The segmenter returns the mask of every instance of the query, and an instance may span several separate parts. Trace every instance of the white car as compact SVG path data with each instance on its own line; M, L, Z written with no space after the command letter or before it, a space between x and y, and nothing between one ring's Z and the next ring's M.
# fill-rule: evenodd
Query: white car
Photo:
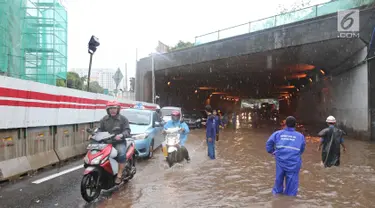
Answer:
M162 118L164 122L167 122L172 119L171 116L172 112L175 111L179 111L180 113L180 121L182 118L182 109L179 107L166 106L166 107L161 108L161 110L160 110Z

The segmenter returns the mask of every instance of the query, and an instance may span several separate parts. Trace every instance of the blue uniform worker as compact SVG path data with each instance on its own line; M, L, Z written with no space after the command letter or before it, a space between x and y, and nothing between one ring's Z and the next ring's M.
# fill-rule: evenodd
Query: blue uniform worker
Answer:
M215 154L215 147L216 129L216 120L214 115L212 115L212 109L210 105L207 105L205 110L207 114L206 129L206 139L208 150L208 155L210 158L211 159L216 159Z
M221 120L219 116L218 114L217 116L217 111L215 110L213 110L213 114L215 118L216 128L216 135L215 137L217 142L219 139L220 124L221 125L222 125Z
M172 112L172 120L170 120L164 125L164 129L173 128L182 128L183 130L184 131L180 132L180 146L184 146L184 145L187 140L187 136L190 131L188 126L185 122L181 122L180 119L180 114L177 110L176 112ZM174 115L175 114L177 115Z
M275 184L272 191L273 194L283 194L290 196L296 196L298 192L299 182L299 172L301 167L302 161L301 155L304 153L306 143L303 135L295 130L296 120L294 117L290 116L286 120L287 128L275 132L271 135L266 143L266 148L267 152L272 154L275 156L276 164L276 173ZM284 191L284 179L286 187Z

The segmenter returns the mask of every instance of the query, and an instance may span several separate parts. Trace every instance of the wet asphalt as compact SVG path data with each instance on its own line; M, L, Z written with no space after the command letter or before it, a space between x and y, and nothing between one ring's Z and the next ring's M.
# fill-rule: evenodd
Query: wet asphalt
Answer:
M164 207L276 207L284 208L291 207L375 207L372 201L375 196L375 144L350 138L345 140L348 151L342 154L342 166L326 169L321 166L320 154L316 149L319 138L312 136L306 136L307 147L303 157L303 163L300 175L300 190L298 196L294 198L272 195L271 190L273 185L275 172L275 159L265 151L265 143L269 136L275 128L264 125L256 129L252 128L250 124L245 122L234 128L228 128L220 133L220 139L216 147L217 160L210 160L207 156L207 151L204 130L192 130L186 145L192 159L190 163L183 162L169 169L159 148L155 151L154 158L147 160L140 160L137 164L137 175L128 183L110 193L105 193L95 202L89 204L84 201L80 194L80 184L83 168L71 172L38 184L32 182L50 175L82 165L82 160L72 162L59 168L57 167L33 175L14 182L0 185L0 208L59 207L69 208L84 207L128 207L141 208Z

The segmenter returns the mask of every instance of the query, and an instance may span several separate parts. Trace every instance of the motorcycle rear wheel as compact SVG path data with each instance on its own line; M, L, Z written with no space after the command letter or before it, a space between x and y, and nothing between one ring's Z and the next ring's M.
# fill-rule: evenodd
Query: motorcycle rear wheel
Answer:
M175 161L176 153L176 151L173 152L168 154L167 159L167 160L169 167L172 167Z
M93 201L99 197L101 189L100 186L100 184L97 184L99 175L97 171L96 173L95 171L83 176L81 183L81 194L84 200L89 203ZM93 189L94 190L93 194L88 194L88 189L89 189L91 193Z

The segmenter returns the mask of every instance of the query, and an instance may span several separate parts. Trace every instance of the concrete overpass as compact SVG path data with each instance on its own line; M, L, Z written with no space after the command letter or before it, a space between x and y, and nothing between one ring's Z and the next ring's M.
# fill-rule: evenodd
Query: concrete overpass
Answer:
M242 97L276 97L282 94L291 94L296 104L295 115L307 123L322 123L328 115L334 115L338 119L341 126L350 132L355 132L363 138L375 138L375 113L372 113L375 108L375 103L372 99L375 95L374 83L375 78L370 69L374 70L374 59L368 59L368 47L375 24L375 8L360 10L360 38L340 38L337 29L337 13L318 17L304 21L246 34L217 41L170 53L154 56L156 80L156 92L162 99L167 100L167 104L189 104L203 107L202 101L214 91L223 91L231 95ZM151 58L147 57L139 61L137 65L136 84L136 99L151 102ZM214 90L208 92L201 87L209 87ZM296 87L284 89L279 86L292 86Z

